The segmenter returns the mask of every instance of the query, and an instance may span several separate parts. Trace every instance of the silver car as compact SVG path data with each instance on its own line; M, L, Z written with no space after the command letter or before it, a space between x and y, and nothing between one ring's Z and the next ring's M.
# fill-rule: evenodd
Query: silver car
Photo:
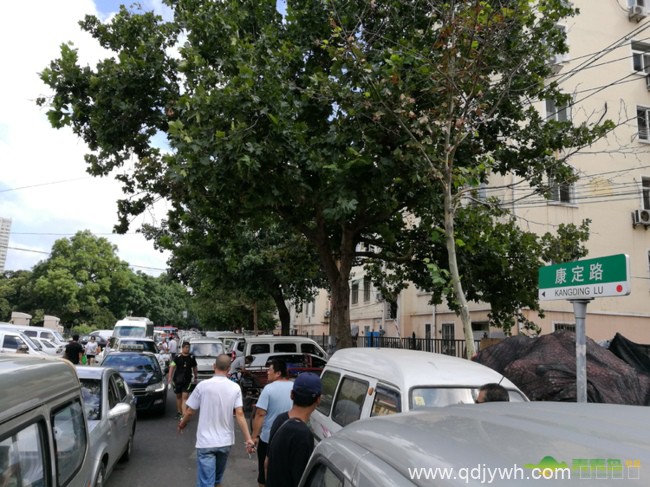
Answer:
M357 421L320 442L315 448L300 482L300 487L413 487L485 485L503 486L572 484L580 486L627 487L647 487L650 474L650 448L647 407L618 405L539 402L494 402L433 408Z
M82 395L89 428L90 452L93 471L93 486L102 487L118 461L129 461L132 452L136 422L136 412L135 399L127 384L121 375L113 369L104 367L77 366L76 368L81 384Z

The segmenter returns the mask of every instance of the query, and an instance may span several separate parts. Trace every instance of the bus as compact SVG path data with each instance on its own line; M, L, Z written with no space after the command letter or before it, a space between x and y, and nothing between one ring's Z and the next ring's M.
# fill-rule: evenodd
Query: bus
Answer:
M154 327L152 321L145 317L136 317L130 316L116 322L113 331L113 337L141 337L154 338Z

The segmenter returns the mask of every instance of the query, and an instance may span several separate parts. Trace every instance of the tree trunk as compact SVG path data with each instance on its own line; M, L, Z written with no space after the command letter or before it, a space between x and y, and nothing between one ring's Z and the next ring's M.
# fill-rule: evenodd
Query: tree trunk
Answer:
M349 304L350 300L349 271L347 276L339 275L337 280L331 283L331 305L330 328L330 335L335 337L336 341L334 344L337 349L352 347L352 341L350 323L350 311Z
M283 294L279 288L277 291L273 292L272 296L276 306L281 325L281 335L286 336L290 334L290 314L289 310L286 305Z
M455 241L454 218L454 212L451 194L451 179L446 186L444 202L445 222L445 239L449 262L449 267L452 283L454 296L460 308L460 315L463 326L464 335L466 344L466 355L468 359L472 358L476 352L474 345L471 317L468 305L461 282L457 259Z

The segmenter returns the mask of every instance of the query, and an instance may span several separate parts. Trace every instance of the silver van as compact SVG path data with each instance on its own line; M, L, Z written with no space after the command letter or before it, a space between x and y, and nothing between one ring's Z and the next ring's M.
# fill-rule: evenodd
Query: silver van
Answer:
M20 331L31 338L42 338L48 340L56 345L63 346L67 345L67 343L63 338L58 332L58 331L42 327L32 326L26 326L12 325L16 330Z
M526 396L514 384L499 373L490 368L469 360L441 354L413 350L370 348L348 348L339 350L332 355L321 374L322 392L320 404L311 417L310 422L313 432L319 440L328 437L349 424L360 419L403 412L421 408L448 406L460 403L475 403L479 387L488 383L499 383L508 390L511 401L527 401Z
M73 365L62 359L15 354L0 355L0 382L2 392L0 396L0 485L15 486L35 486L86 487L89 483L91 474L88 460L88 429L83 407L80 385Z
M617 487L647 487L650 474L650 442L648 438L648 408L641 406L539 402L512 403L493 402L482 404L469 404L427 409L403 414L367 419L352 424L316 446L300 482L299 487L415 487L485 485L504 486L537 485L563 485Z

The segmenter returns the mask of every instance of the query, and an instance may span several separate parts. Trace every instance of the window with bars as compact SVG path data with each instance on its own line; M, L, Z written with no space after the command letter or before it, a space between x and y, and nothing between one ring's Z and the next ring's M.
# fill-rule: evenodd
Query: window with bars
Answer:
M642 177L642 192L643 208L649 210L650 210L650 177Z
M566 331L575 333L575 323L554 323L554 331Z
M645 107L637 107L637 117L638 133L638 137L640 141L650 142L650 109Z
M351 290L351 304L358 304L359 298L359 281L355 281L352 283Z
M364 280L364 302L368 302L370 301L371 289L371 280L369 277L365 277Z
M550 189L550 193L549 197L551 201L561 203L567 203L567 204L575 202L574 191L574 185L570 183L564 183L551 180L549 182Z

